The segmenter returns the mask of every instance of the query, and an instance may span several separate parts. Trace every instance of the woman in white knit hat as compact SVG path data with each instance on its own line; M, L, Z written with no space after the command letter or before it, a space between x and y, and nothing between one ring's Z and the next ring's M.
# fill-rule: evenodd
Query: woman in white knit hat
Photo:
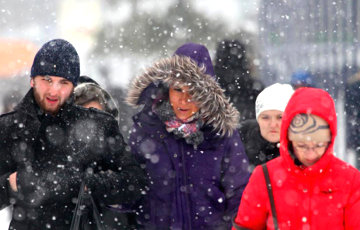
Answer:
M288 101L292 95L294 91L291 85L276 83L264 89L258 96L255 103L256 120L254 119L242 122L239 130L249 161L252 170L256 166L266 162L278 156L279 155L280 128L283 111L284 111Z

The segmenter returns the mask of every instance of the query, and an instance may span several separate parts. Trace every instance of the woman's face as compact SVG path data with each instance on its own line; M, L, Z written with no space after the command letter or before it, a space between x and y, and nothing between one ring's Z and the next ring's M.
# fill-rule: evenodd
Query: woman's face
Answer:
M303 165L307 166L311 166L317 162L324 154L327 148L329 143L327 142L323 142L303 141L292 141L294 152L295 155Z
M269 110L261 112L257 120L260 128L261 136L266 140L272 143L275 143L280 141L280 129L282 117L283 112L278 110Z
M189 95L188 88L187 86L173 86L175 87L170 87L169 92L169 97L170 103L173 109L175 114L178 119L185 120L189 118L199 110L199 109L195 103L191 100L191 96Z

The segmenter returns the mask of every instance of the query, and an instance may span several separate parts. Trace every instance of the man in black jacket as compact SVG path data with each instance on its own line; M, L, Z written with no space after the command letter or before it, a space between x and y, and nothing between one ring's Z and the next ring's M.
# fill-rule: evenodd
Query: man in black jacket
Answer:
M112 204L119 204L130 208L140 197L144 182L143 172L137 163L127 150L116 121L110 114L93 109L84 109L73 104L73 90L80 73L79 57L74 47L66 41L61 39L56 39L44 44L35 57L31 71L31 89L13 111L0 117L0 199L1 208L13 204L13 216L9 229L69 229L81 183L85 182L87 190L101 207Z

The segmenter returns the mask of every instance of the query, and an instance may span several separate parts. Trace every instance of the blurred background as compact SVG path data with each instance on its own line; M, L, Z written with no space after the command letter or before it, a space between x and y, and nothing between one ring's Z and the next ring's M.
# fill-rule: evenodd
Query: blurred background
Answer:
M253 102L256 97L243 92L251 90L259 91L264 87L276 82L297 84L301 82L313 87L326 89L335 99L337 108L339 133L335 146L337 156L358 167L360 132L358 124L360 120L360 74L358 74L360 63L359 40L359 2L342 0L220 0L68 0L0 0L0 101L1 113L10 111L29 89L29 71L35 54L42 44L54 38L62 38L71 42L79 52L81 64L81 74L90 76L108 90L117 101L121 112L121 129L126 137L133 112L123 101L127 87L132 78L140 73L158 59L172 55L176 48L186 42L194 42L206 45L209 49L218 79L239 110L254 110L254 104L249 103L248 108L240 107L241 98ZM6 221L9 217L4 209L0 215ZM0 229L7 229L7 226L1 224ZM224 63L225 57L229 59L229 63ZM243 85L251 82L250 88Z

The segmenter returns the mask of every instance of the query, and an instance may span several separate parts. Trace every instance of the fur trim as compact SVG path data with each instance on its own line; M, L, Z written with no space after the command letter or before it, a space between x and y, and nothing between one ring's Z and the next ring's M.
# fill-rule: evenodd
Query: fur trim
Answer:
M197 102L197 105L200 109L200 115L207 125L211 125L215 131L220 132L223 137L227 132L230 136L234 130L238 127L239 117L239 113L234 106L230 103L228 98L224 95L224 91L212 76L205 74L205 67L200 67L189 57L175 55L175 56L163 59L156 63L151 67L142 75L136 77L130 85L128 95L126 100L131 106L135 107L140 106L138 102L141 94L150 84L160 81L168 85L185 85L189 87L189 92L192 96L193 101Z
M74 92L74 103L78 105L83 106L93 101L98 102L103 108L103 110L111 114L115 117L118 122L119 120L119 114L118 107L115 101L107 91L99 86L98 84L90 82L86 82L79 84L75 87Z

